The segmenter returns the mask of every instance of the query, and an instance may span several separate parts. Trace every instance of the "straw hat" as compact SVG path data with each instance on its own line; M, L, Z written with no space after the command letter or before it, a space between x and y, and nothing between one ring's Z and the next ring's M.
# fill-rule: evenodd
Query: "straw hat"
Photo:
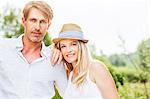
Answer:
M79 40L85 43L89 42L88 41L87 39L84 39L83 33L80 27L81 26L79 26L76 24L70 23L66 23L68 24L64 24L59 34L58 38L54 38L52 41L53 43L57 43L62 40L67 39L72 39Z

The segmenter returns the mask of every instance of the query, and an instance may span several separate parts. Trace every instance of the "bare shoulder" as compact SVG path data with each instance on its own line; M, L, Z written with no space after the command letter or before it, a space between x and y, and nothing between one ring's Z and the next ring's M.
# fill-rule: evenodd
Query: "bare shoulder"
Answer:
M90 75L91 79L97 86L101 92L104 98L109 99L119 99L118 96L114 81L113 80L113 79L108 69L107 70L107 66L102 62L97 60L95 60L91 63L90 68ZM109 93L108 91L109 89Z
M103 62L96 60L92 61L92 62L90 66L90 74L93 81L96 81L97 79L101 80L100 79L102 80L110 76L110 73L107 67Z
M93 60L90 66L91 73L92 72L96 72L96 71L100 72L104 72L108 71L108 69L106 65L102 62L98 60Z

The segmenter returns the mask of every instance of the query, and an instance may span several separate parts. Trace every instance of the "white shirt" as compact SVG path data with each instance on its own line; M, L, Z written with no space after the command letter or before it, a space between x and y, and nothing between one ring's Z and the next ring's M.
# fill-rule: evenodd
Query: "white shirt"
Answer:
M22 54L21 51L23 47L22 38L22 36L18 37L20 38L14 39L0 39L0 99L49 99L54 96L55 92L54 91L54 86L53 84L55 80L57 85L57 86L59 89L60 95L64 91L67 85L67 80L65 70L63 65L58 65L52 66L50 62L50 57L51 53L50 52L50 48L46 47L43 43L41 53L42 57L29 64L25 58Z
M63 97L63 99L103 99L103 98L100 91L99 90L95 83L91 81L89 77L89 73L87 74L86 81L80 86L78 87L80 88L76 88L76 87L71 81L73 73L72 71L69 76L69 79L67 88Z

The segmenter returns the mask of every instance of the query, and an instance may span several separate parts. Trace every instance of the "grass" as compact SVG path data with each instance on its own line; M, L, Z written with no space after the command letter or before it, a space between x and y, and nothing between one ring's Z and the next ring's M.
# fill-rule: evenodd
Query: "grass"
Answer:
M148 97L146 97L146 91L143 83L127 83L123 86L119 86L118 91L119 94L121 99L150 99L150 82L149 82L147 83L146 84L148 93Z

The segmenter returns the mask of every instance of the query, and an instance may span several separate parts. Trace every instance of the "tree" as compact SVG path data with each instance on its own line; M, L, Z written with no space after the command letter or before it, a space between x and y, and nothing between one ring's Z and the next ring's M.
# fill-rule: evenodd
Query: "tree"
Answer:
M140 60L139 65L141 66L141 70L142 69L145 71L149 71L150 73L150 38L146 40L144 40L139 44L137 52L139 57L139 62Z
M23 33L24 29L22 25L23 24L20 24L18 20L19 18L19 14L20 10L11 8L7 8L9 9L6 9L4 14L1 15L1 24L0 22L1 26L1 28L0 26L2 33L3 31L3 36L8 38L17 37L21 34Z
M150 37L149 39L143 40L139 45L137 51L139 58L139 65L142 71L140 75L141 79L140 81L144 84L145 88L145 92L147 99L149 99L148 89L146 85L146 83L149 79L150 81Z
M120 54L114 54L110 56L109 59L111 63L115 66L126 66L127 62L126 55L124 54L118 55Z

